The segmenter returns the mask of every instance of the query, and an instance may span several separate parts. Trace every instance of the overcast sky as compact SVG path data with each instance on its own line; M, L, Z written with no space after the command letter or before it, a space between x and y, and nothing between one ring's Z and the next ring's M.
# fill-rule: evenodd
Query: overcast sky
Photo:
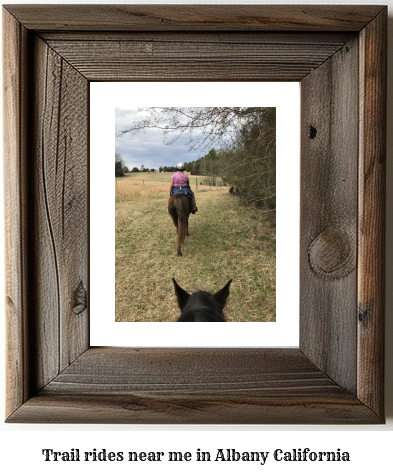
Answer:
M148 168L153 168L157 169L161 166L175 166L180 162L188 162L193 161L201 156L202 151L193 151L189 152L189 147L187 144L187 137L182 137L169 146L163 143L164 137L161 130L150 129L146 131L140 131L133 135L129 133L119 136L119 132L130 128L133 122L141 119L142 117L137 108L133 109L124 109L116 107L115 112L115 128L116 132L115 145L115 152L121 155L121 156L130 170L135 166L139 168L143 165Z

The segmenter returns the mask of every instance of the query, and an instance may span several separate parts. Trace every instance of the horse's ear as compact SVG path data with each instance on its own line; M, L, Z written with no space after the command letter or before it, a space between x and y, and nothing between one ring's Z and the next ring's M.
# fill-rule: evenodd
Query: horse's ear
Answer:
M218 291L213 295L212 294L211 298L218 306L221 311L223 310L227 299L229 295L229 288L232 281L232 278L222 289Z
M190 294L188 293L178 285L174 278L172 278L172 280L174 284L176 297L181 311L184 309L187 303L190 296Z

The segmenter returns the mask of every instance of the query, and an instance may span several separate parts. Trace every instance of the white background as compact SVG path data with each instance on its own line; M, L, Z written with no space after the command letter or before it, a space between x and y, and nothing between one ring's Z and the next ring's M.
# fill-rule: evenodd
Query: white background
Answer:
M278 448L289 450L295 448L307 448L325 451L339 449L351 452L351 463L285 463L271 462L263 466L256 463L207 463L203 465L204 472L279 472L303 473L310 472L352 472L359 470L389 472L392 466L391 455L393 420L393 324L392 319L393 297L393 223L391 218L393 199L391 184L393 180L393 140L391 132L388 136L388 203L387 238L386 346L386 402L387 424L383 426L185 426L112 426L16 425L2 424L0 430L0 468L5 472L22 469L34 472L84 472L128 472L160 472L169 467L174 472L189 472L200 471L200 463L158 464L148 464L110 463L57 463L43 462L41 449L69 450L73 448L88 450L105 448L110 451L153 450L165 451L170 450L195 452L197 448L213 452L218 448L254 451L272 451ZM389 27L388 130L393 129L392 74L393 39L392 34L393 19L390 11ZM393 0L383 2L370 0L365 1L357 0L352 4L388 4L391 11L393 7ZM315 3L305 0L298 2L284 2L269 0L268 4L299 3ZM57 2L62 3L112 3L84 0L80 2ZM0 387L0 405L4 406L4 389ZM5 353L3 349L0 368L4 368ZM4 349L4 323L0 327ZM262 3L258 2L215 2L214 3ZM337 4L325 0L317 3ZM166 0L160 3L177 3ZM199 0L193 3L210 3ZM5 235L0 230L0 239ZM11 0L7 3L21 3ZM133 3L117 1L113 3ZM2 293L0 300L5 301ZM1 293L4 285L0 285Z
M90 327L91 345L98 346L181 347L298 347L299 267L299 168L300 106L299 83L196 83L192 85L193 94L190 100L189 83L92 83L90 88L91 152L90 190L91 202L90 226L91 230L90 273L90 302L91 312ZM113 162L107 157L112 157L114 150L114 116L115 106L125 109L146 106L166 106L253 106L276 107L277 121L277 323L233 323L225 325L217 324L210 325L208 333L203 325L196 325L191 334L186 325L154 323L121 323L114 320L115 306L114 205L114 183L112 179ZM168 214L168 229L173 228ZM169 98L174 98L175 102L171 103ZM172 276L168 274L168 283ZM178 258L174 255L167 258Z

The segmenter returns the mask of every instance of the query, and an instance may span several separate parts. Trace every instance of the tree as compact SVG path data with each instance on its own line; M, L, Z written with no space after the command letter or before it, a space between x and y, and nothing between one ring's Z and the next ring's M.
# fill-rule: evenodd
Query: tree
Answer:
M125 173L129 173L129 168L127 166L123 166L123 171L124 175Z
M188 144L190 150L205 149L211 149L213 145L217 147L227 142L233 132L240 129L242 125L258 117L265 108L247 107L147 107L137 109L141 112L147 113L147 117L132 124L129 129L121 131L120 134L130 133L134 134L141 130L145 130L150 128L161 129L164 135L164 143L171 144L184 134L189 138Z
M213 148L203 157L202 162L202 173L206 175L217 176L221 174L220 171L220 165L219 156L215 149Z
M120 176L124 176L123 168L125 164L124 160L122 159L120 154L116 153L115 156L115 175L116 177Z
M195 160L197 161L193 162L192 167L191 174L194 175L200 175L202 173L201 170L201 164L199 160Z
M222 176L225 181L229 182L246 203L264 211L274 211L276 206L276 108L265 108L263 113L243 125L237 134L234 146L220 150Z
M139 169L136 167L135 166L132 170L132 172L139 172Z

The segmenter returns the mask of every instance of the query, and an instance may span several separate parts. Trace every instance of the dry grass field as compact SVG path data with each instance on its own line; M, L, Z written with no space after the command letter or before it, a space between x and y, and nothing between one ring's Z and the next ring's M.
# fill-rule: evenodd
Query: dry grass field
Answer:
M195 177L191 177L191 186L196 195L196 200L199 211L190 217L189 226L190 235L182 246L183 257L176 257L177 234L167 210L171 173L131 173L125 177L116 179L116 321L149 321L162 322L175 321L180 314L173 289L172 276L189 293L202 289L213 293L224 286L229 279L233 280L225 312L228 321L275 321L275 228L268 220L262 220L261 214L240 205L238 198L230 194L227 187L212 187L199 184L196 192ZM198 183L208 181L202 177L198 177Z

